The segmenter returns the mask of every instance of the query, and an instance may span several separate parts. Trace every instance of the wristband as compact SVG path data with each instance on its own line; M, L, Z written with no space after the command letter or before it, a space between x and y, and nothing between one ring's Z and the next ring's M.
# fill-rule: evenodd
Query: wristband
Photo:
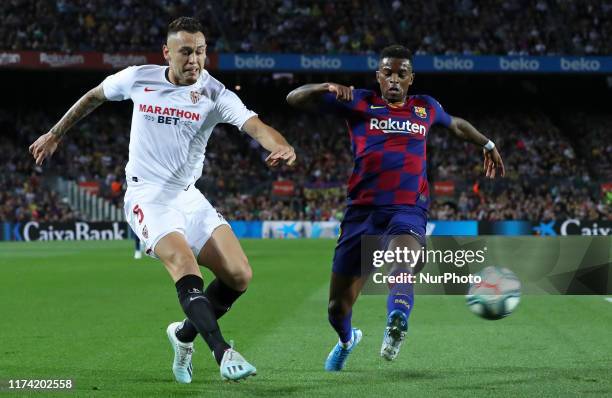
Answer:
M490 140L484 145L484 148L488 151L490 151L494 149L495 148L495 144Z

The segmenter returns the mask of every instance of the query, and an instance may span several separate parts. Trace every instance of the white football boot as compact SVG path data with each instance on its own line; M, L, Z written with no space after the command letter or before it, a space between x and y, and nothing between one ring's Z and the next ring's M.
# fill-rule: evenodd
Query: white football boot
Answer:
M406 336L408 328L408 322L406 316L403 312L394 309L388 317L380 354L383 358L389 361L392 361L396 359L399 353L402 344Z
M191 383L193 370L192 365L193 343L182 343L176 336L176 330L183 322L173 322L167 328L167 334L174 351L174 358L172 368L176 381L180 383Z
M252 376L256 375L256 368L245 360L243 356L233 349L233 342L230 348L225 350L220 366L220 374L222 379L237 381Z

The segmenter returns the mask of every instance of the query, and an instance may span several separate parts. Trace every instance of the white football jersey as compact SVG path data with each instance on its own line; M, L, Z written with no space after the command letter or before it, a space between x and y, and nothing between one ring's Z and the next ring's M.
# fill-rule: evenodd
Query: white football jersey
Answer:
M113 101L131 99L134 103L129 146L129 158L125 171L129 182L133 176L144 181L162 185L167 188L184 188L193 183L201 176L207 143L215 125L219 123L230 123L241 129L245 122L256 114L246 108L237 95L203 70L197 82L188 86L177 86L168 81L166 77L167 66L151 65L129 67L106 78L102 84L106 98Z

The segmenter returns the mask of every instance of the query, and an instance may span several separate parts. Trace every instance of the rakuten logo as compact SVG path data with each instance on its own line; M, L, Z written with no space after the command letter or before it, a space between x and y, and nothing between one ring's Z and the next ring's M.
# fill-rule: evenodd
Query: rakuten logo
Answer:
M275 62L274 58L270 57L263 57L258 55L250 56L246 56L234 55L234 64L236 68L241 69L271 69L275 67Z
M379 119L370 119L370 130L381 130L385 133L419 134L420 135L425 136L427 129L424 125L407 120Z
M451 71L458 70L472 70L474 67L474 61L470 59L464 59L456 57L450 58L444 58L434 57L433 65L435 70L447 70Z
M136 65L143 64L147 63L147 59L145 55L127 54L111 54L103 53L103 64L110 64L114 68L121 68L126 67L132 65Z
M581 57L577 59L570 60L562 57L560 61L560 66L563 71L587 71L591 72L600 70L601 66L600 61Z
M0 65L17 64L21 62L21 57L19 53L10 53L2 52L4 53L0 53Z
M76 65L80 65L85 63L83 55L74 55L59 53L46 53L42 52L39 57L40 63L47 64L52 67L62 67Z
M342 67L342 63L340 59L335 57L317 56L319 57L309 57L301 55L300 60L301 68L306 69L339 69Z
M509 58L499 57L499 63L500 69L506 71L537 71L540 69L540 65L539 61L534 59L518 58Z

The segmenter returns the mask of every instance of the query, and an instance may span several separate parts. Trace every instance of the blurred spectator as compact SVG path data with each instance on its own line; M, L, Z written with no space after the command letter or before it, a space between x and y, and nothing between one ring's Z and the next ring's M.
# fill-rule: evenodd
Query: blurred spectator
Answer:
M51 51L93 51L110 52L133 51L160 51L165 39L167 25L175 18L185 15L199 18L204 24L209 43L214 48L214 38L220 37L210 3L204 5L200 2L190 1L155 0L118 0L111 5L105 0L7 0L0 3L0 13L3 19L0 29L0 49Z
M523 220L549 220L562 217L611 219L612 215L598 187L600 181L609 181L611 147L608 138L612 121L609 116L578 114L562 126L557 126L542 112L507 112L496 114L465 116L494 140L503 153L507 174L506 178L492 181L482 178L482 150L458 139L436 127L428 135L428 175L431 182L450 180L455 181L455 194L450 197L432 197L430 219ZM323 115L314 118L306 114L281 112L262 103L261 118L284 133L296 149L299 159L295 167L270 169L263 163L267 153L255 141L228 125L217 125L208 144L203 176L196 185L229 220L273 220L286 219L309 220L341 220L345 200L346 182L352 170L352 156L346 129L342 122ZM127 161L129 137L129 109L102 108L77 125L54 156L44 165L45 177L41 178L42 169L35 167L27 149L40 131L52 126L51 112L0 112L0 128L8 133L0 145L0 151L6 155L0 164L0 220L65 220L79 218L58 195L42 186L53 174L80 182L97 182L100 187L99 194L121 207L125 180L123 169ZM273 181L288 180L294 184L294 196L276 198L271 194ZM580 141L573 141L578 124L583 128Z
M497 0L484 2L471 0L434 0L426 1L390 0L371 1L361 0L231 0L203 3L193 0L119 0L111 7L103 0L7 0L0 3L0 13L3 19L0 29L0 49L12 50L67 51L160 51L168 22L181 15L194 16L204 23L210 51L222 52L369 53L377 52L390 43L402 43L418 54L463 54L548 55L552 54L605 55L612 53L612 3L606 0Z

